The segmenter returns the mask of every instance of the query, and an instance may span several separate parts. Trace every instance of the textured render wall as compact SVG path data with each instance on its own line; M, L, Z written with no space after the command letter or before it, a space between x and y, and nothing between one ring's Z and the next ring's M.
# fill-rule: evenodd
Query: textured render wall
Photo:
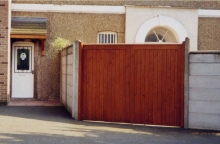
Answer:
M220 18L199 18L198 33L198 50L220 50L220 39L219 41L220 35Z
M213 9L220 9L220 5L218 1L210 1L206 0L202 1L198 0L107 0L103 1L97 0L12 0L14 4L15 3L27 3L54 4L67 4L86 5L131 5L150 6L163 6L182 7L194 8Z
M220 53L215 53L217 54L190 54L189 57L189 128L208 129L216 130L220 130Z
M8 5L8 1L0 1L0 102L2 102L7 101L8 93L7 95L7 91L8 77L7 79L8 73Z
M197 49L197 44L198 24L198 11L195 9L186 9L166 8L157 8L137 7L129 6L127 7L126 8L126 37L125 39L126 43L134 43L136 35L140 27L148 20L159 15L162 15L169 16L181 23L185 29L190 39L190 50L192 50L196 51Z
M59 52L55 51L51 48L50 44L56 37L60 37L68 39L72 42L75 40L79 39L85 43L97 43L97 33L100 31L106 31L110 30L114 31L118 33L118 43L124 43L125 19L125 15L93 14L85 14L63 13L39 13L17 12L12 12L12 16L16 16L39 17L43 17L47 18L47 38L45 42L45 56L41 56L41 51L38 45L35 49L35 79L34 77L35 85L35 91L34 89L35 98L42 99L46 99L60 96L60 88L59 90L60 84L60 59Z

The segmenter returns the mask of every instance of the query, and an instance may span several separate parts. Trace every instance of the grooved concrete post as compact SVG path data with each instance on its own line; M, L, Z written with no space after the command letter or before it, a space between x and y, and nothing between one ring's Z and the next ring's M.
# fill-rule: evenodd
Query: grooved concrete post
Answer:
M79 82L78 84L79 76L78 78L79 74L79 48L80 50L79 45L80 41L78 40L74 42L73 45L73 89L72 87L73 91L72 107L72 117L76 119L77 121L78 119L78 92L79 94L78 90L79 84L78 86Z
M189 38L186 38L185 41L185 64L184 79L184 128L188 128L189 112L189 48L190 50L189 46L190 42Z

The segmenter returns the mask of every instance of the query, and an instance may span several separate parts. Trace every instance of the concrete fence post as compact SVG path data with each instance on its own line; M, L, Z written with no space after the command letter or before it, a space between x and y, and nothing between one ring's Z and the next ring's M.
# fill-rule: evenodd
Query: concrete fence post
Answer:
M78 87L79 87L78 83L79 77L78 78L79 74L79 48L80 50L79 45L80 41L78 40L74 42L73 45L73 52L72 50L73 54L73 92L72 107L72 117L76 119L77 121L78 119Z
M190 50L189 44L190 46L190 41L188 37L185 40L185 64L184 79L184 128L188 128L189 114L189 48Z

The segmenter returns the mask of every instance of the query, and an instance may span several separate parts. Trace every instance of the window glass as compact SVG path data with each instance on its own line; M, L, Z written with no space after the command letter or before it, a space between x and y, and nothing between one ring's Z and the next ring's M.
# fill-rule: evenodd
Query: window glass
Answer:
M22 49L17 49L17 70L29 70L30 68L29 63L30 65L30 49L26 49L24 48Z

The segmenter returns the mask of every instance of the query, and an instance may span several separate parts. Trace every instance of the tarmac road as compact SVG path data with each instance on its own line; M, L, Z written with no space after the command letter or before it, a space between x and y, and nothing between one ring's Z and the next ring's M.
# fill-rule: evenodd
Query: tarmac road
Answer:
M147 126L137 125L121 124L99 123L79 121L72 119L68 112L62 107L18 107L0 106L0 143L3 144L61 144L220 144L220 132L215 131L188 130L177 128L166 128Z

